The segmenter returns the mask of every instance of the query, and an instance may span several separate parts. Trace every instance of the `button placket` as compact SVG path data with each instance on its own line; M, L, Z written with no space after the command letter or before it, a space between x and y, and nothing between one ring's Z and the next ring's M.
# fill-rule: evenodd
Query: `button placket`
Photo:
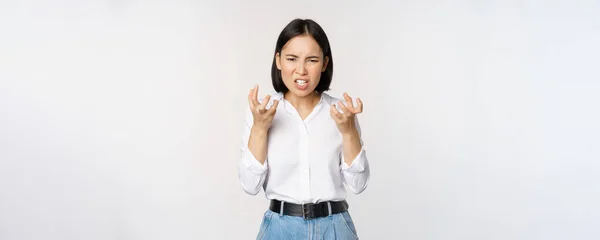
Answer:
M308 132L307 125L303 120L302 123L302 132L300 142L302 147L300 151L301 155L301 160L303 164L303 169L306 181L306 189L307 197L311 197L310 180L310 163L308 157Z

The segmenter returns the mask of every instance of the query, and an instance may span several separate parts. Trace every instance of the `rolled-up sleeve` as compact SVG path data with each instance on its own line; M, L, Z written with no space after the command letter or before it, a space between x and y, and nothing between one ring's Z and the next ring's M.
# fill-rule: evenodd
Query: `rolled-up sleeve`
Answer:
M242 187L247 194L256 195L260 190L264 183L268 168L267 160L262 164L257 160L248 147L248 143L250 135L252 123L252 115L249 109L248 110L245 117L245 121L243 133L241 143L240 150L241 156L238 167L238 174Z
M341 154L341 165L342 181L345 182L354 194L359 194L365 190L368 184L370 177L370 171L367 157L366 152L363 148L349 166L345 161L343 154Z

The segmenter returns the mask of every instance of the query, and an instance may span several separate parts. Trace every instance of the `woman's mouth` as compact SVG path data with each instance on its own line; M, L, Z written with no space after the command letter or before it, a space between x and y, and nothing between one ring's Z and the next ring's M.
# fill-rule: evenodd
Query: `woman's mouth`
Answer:
M308 86L308 81L304 79L296 79L295 82L296 87L300 90L305 90Z

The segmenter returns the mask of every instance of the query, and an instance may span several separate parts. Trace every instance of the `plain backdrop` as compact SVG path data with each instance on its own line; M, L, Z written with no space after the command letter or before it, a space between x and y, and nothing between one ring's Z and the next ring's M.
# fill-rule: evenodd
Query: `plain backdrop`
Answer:
M349 194L350 209L361 239L462 240L600 239L600 72L600 3L594 0L586 1L497 0L437 1L166 1L101 0L79 1L6 1L0 2L0 240L63 240L254 239L268 203L262 191L256 196L244 194L236 173L247 92L255 83L261 86L261 95L271 92L270 71L276 38L285 25L294 18L312 18L322 25L331 41L335 71L330 94L339 98L344 91L362 98L366 107L360 118L372 176L367 190L358 195Z

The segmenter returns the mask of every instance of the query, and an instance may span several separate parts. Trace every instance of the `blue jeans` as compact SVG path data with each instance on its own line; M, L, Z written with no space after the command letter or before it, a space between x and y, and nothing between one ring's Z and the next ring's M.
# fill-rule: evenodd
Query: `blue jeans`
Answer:
M351 217L348 211L324 217L306 220L302 217L283 215L267 210L264 215L257 240L277 240L281 239L290 240L335 240L353 240L358 239L355 227Z

